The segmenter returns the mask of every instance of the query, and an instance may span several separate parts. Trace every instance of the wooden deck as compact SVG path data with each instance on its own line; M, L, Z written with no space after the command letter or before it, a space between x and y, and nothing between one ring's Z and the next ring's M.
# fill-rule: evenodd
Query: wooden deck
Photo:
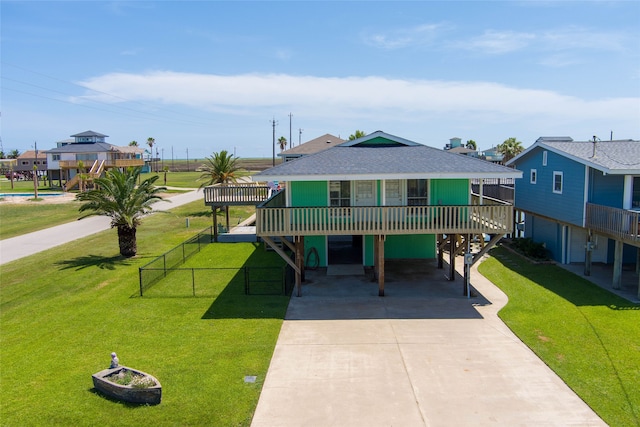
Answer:
M272 194L272 189L267 186L263 186L252 184L233 184L231 185L217 184L212 186L208 186L204 188L205 205L214 207L227 206L236 206L259 205L268 199Z
M602 234L625 243L640 247L640 212L587 203L585 227L592 230L598 234Z
M488 204L459 205L401 206L341 207L284 207L284 192L256 208L256 231L258 236L298 236L321 235L386 235L409 234L505 234L513 232L513 205L491 202L484 200Z

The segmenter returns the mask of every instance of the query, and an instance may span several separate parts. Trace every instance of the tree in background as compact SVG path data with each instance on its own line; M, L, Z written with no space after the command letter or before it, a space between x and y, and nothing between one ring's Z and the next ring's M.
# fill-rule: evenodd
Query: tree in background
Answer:
M80 218L95 215L111 217L111 227L117 228L120 254L125 257L135 256L137 252L136 230L141 223L142 217L150 212L152 204L163 199L158 193L167 189L163 187L158 187L154 185L159 176L153 175L136 185L142 168L128 168L123 172L115 168L107 171L105 177L95 179L97 186L93 189L76 195L76 199L84 203L79 208L79 212L88 212Z
M138 142L134 140L132 140L129 144L129 146L133 146L138 147Z
M287 140L284 136L280 136L282 137L278 138L278 142L281 152L286 148L287 144Z
M466 148L474 150L477 150L477 145L475 141L473 140L468 140L466 143Z
M153 171L153 147L155 144L155 140L153 137L149 137L147 140L147 144L150 148L150 166L152 169L152 173ZM156 168L156 173L157 171L157 166Z
M205 158L206 163L195 170L202 172L197 181L203 181L199 188L210 186L216 184L221 184L225 185L231 183L236 183L241 174L241 168L238 164L238 158L234 158L234 154L229 154L225 149L218 153L214 152L211 156ZM229 217L228 206L221 207L226 211L226 222L227 230L229 230ZM214 216L213 220L217 222L216 213L214 209Z
M514 137L510 137L501 144L497 145L497 151L504 155L503 160L505 163L516 156L521 153L524 149L521 142Z
M7 156L8 159L16 159L18 158L20 154L19 150L15 149L13 150L11 150Z
M360 130L356 130L354 134L351 134L348 138L349 142L350 141L366 136L366 134L365 132Z

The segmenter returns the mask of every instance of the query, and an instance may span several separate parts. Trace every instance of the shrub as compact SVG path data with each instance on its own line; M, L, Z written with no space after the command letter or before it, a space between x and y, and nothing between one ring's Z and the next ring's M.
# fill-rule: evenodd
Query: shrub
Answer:
M528 257L540 260L549 260L548 253L543 243L534 242L532 238L527 237L525 238L517 238L512 241L512 247L524 255Z

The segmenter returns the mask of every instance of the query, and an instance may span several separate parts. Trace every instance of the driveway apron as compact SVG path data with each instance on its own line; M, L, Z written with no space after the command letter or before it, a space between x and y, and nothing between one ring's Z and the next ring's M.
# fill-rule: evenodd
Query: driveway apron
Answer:
M507 297L473 268L471 281L479 296L469 299L462 295L462 280L448 281L434 263L413 268L405 268L387 263L385 297L377 297L377 285L368 276L328 276L323 272L308 272L302 298L292 297L276 346L252 423L252 427L275 426L514 426L601 426L606 425L575 393L505 326L496 313L507 301Z

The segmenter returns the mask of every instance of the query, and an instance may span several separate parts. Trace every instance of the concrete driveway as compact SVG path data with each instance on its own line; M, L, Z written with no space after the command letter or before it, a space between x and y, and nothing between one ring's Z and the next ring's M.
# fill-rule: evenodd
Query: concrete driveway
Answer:
M0 265L79 239L101 231L110 229L110 218L102 216L94 216L79 220L6 239L0 241ZM157 202L152 207L155 212L168 210L201 199L204 206L204 196L202 192L193 190L183 193L169 196L167 200Z
M252 427L275 426L545 426L600 426L606 424L579 398L497 318L496 313L507 301L506 296L476 271L472 270L472 284L480 295L469 300L462 295L462 281L448 282L434 263L401 267L387 261L385 297L377 297L377 284L363 276L328 276L323 272L308 272L302 298L292 297L252 423Z

